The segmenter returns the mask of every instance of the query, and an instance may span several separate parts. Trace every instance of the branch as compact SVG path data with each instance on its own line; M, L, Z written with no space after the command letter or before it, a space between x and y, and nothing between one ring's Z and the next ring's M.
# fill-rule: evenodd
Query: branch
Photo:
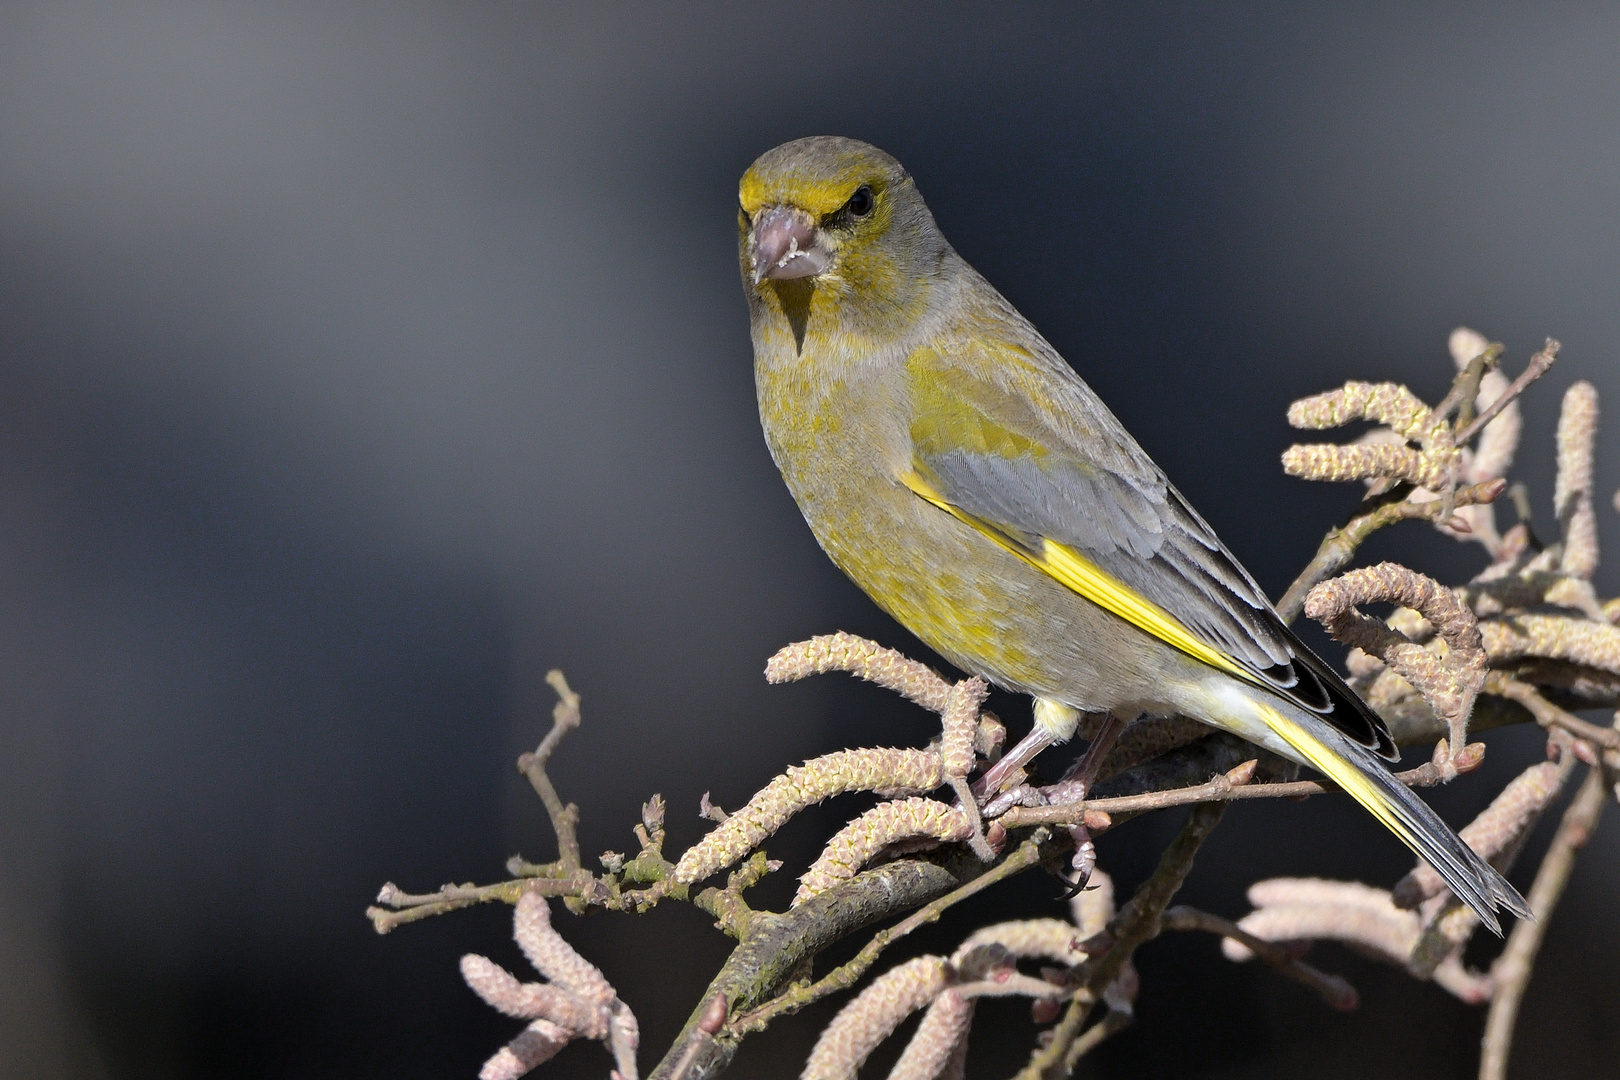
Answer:
M1524 706L1542 727L1563 729L1578 738L1607 750L1620 750L1620 732L1613 728L1604 728L1581 719L1543 697L1534 687L1498 672L1492 672L1487 681L1486 689L1490 693L1508 698Z
M432 894L410 894L387 882L379 892L376 903L365 912L379 934L385 934L400 925L482 903L498 901L514 904L526 893L562 898L576 914L588 903L606 906L620 901L617 883L608 884L582 869L577 834L578 806L562 802L545 769L564 736L581 725L580 696L571 689L561 671L552 669L545 678L559 697L553 711L553 725L535 750L520 755L516 764L544 803L558 841L559 860L551 864L533 864L515 856L508 864L511 880L483 886L471 884L447 885ZM648 816L646 828L637 831L645 839L643 855L661 859L656 850L662 838L660 801L657 796L644 807L644 815L657 813L657 823Z
M1081 1042L1082 1030L1097 1001L1131 959L1136 949L1162 931L1162 914L1189 873L1197 851L1221 819L1226 807L1218 802L1196 806L1174 840L1164 852L1154 872L1108 926L1113 943L1101 957L1085 969L1085 981L1072 997L1068 1010L1053 1031L1052 1040L1032 1057L1030 1064L1018 1074L1017 1080L1059 1080L1068 1076L1079 1059L1095 1042Z
M1343 569L1353 557L1358 547L1377 530L1401 520L1443 521L1444 501L1437 499L1419 502L1405 498L1411 489L1402 485L1386 493L1368 496L1344 525L1329 532L1311 561L1285 592L1276 608L1286 623L1292 623L1301 612L1306 594L1319 583ZM1452 501L1453 507L1491 503L1507 489L1506 480L1495 479L1458 489Z
M1310 988L1320 995L1329 1006L1340 1011L1353 1011L1360 1002L1354 987L1342 977L1324 972L1294 956L1287 948L1254 935L1230 920L1186 906L1177 906L1165 912L1163 921L1165 929L1183 931L1203 931L1238 941L1272 968Z
M1562 819L1552 843L1538 871L1528 897L1534 917L1518 922L1511 934L1505 949L1491 969L1495 988L1486 1024L1479 1076L1481 1080L1505 1080L1515 1022L1547 925L1573 870L1576 852L1587 843L1610 797L1602 769L1592 768Z
M1448 419L1455 410L1459 418L1455 426L1458 431L1472 421L1486 376L1495 372L1504 347L1499 343L1487 343L1482 337L1460 328L1451 335L1449 344L1460 371L1448 393L1434 408L1434 415L1441 420ZM1459 345L1471 355L1462 355L1458 350Z
M582 868L577 837L578 806L562 802L545 771L547 763L564 736L581 724L580 696L571 689L561 671L554 669L547 673L546 680L560 698L553 709L553 726L536 749L519 757L517 767L528 779L545 806L558 840L560 861L565 875L572 875Z
M854 958L817 981L794 989L735 1019L727 1029L738 1036L760 1031L778 1016L794 1012L827 995L850 987L860 979L886 948L921 926L935 921L950 907L998 883L1039 864L1048 853L1041 850L1051 835L1045 830L1038 830L997 866L967 881L954 890L931 901L888 930L880 931ZM817 901L818 896L802 906L809 907Z
M702 997L703 1005L695 1011L652 1076L653 1080L703 1080L718 1075L729 1063L744 1036L762 1030L771 1021L854 984L889 945L937 917L952 905L1039 863L1048 855L1042 850L1050 835L1039 829L997 866L984 874L969 874L981 864L969 855L948 866L917 859L900 860L864 872L784 913L755 912L741 941ZM796 985L782 993L782 984L823 949L866 926L923 904L893 928L878 933L855 958L813 983ZM730 1024L716 1025L707 1017L719 995L736 1015Z
M1476 435L1510 403L1518 398L1529 385L1546 373L1555 361L1561 346L1557 340L1548 337L1542 349L1532 356L1524 372L1513 381L1505 392L1500 396L1455 437L1456 445L1464 445Z
M391 882L384 884L377 897L377 903L386 907L368 906L366 913L378 934L386 934L401 925L455 910L495 901L515 904L524 893L533 892L542 896L566 897L577 896L580 890L577 882L571 880L540 878L521 878L484 886L469 884L447 885L435 893L423 894L407 894Z
M1041 824L1069 826L1084 823L1087 812L1108 814L1110 818L1126 814L1136 814L1180 805L1218 803L1267 798L1295 798L1342 791L1338 786L1327 781L1251 784L1242 773L1244 766L1240 766L1201 785L1108 798L1101 798L1041 807L1014 807L997 820L1009 829ZM1432 761L1419 767L1394 774L1395 778L1410 787L1430 787L1446 782L1445 768ZM1453 758L1459 773L1471 771L1483 760L1484 744L1471 744ZM1087 825L1094 832L1104 831L1108 825L1098 828Z

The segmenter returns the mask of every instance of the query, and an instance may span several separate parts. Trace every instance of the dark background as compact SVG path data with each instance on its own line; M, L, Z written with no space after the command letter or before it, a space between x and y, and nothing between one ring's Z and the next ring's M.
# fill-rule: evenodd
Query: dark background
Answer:
M871 139L908 164L950 239L1066 354L1275 594L1357 493L1282 477L1286 403L1351 378L1398 378L1434 401L1451 375L1445 336L1461 322L1507 342L1510 372L1550 333L1566 343L1558 367L1529 397L1521 467L1547 534L1556 401L1576 377L1619 401L1620 19L1609 6L1208 5L690 5L682 16L644 7L160 3L7 4L0 37L0 1071L9 1078L466 1077L518 1027L473 999L454 968L467 950L519 965L503 908L460 913L377 938L361 913L384 879L412 889L498 877L507 854L552 857L550 833L511 761L545 729L545 669L560 665L584 695L586 723L555 760L558 784L582 806L585 851L626 850L640 799L664 792L676 850L700 835L699 794L732 808L782 766L845 745L925 741L930 717L842 677L768 689L759 669L780 644L838 627L918 650L823 559L774 472L759 435L734 249L735 179L759 152L806 133ZM1094 1077L1472 1077L1482 1013L1340 949L1319 954L1363 989L1363 1009L1343 1016L1268 973L1226 963L1209 939L1164 939L1143 949L1140 1021L1085 1066ZM1609 1076L1620 1053L1620 943L1613 886L1620 836L1599 832L1556 916L1519 1031L1520 1075ZM1188 900L1236 916L1248 881L1286 872L1394 880L1410 859L1348 802L1239 806L1199 860ZM641 1015L650 1066L727 950L700 912L671 904L649 916L561 920ZM992 1003L980 1014L973 1075L1010 1074L1030 1044L1026 1007ZM1494 735L1486 772L1435 797L1460 822L1540 748L1532 732ZM793 1076L830 1005L747 1045L733 1076ZM1030 879L972 907L918 944L943 951L977 922L1052 909L1053 881ZM1412 525L1371 549L1457 581L1483 558ZM1101 857L1128 887L1146 872L1176 821L1160 817L1110 835ZM816 840L862 807L849 798L808 816L770 846L797 872ZM582 1043L537 1075L602 1076L606 1054ZM1620 479L1612 437L1598 462L1602 492ZM1020 731L1026 707L997 702Z

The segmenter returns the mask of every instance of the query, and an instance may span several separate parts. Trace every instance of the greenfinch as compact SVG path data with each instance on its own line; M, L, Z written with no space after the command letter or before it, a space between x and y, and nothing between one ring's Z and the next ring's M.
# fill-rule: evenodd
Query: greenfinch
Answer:
M1034 699L1035 730L1006 760L1018 766L1046 746L1069 739L1083 713L1106 713L1118 723L1149 716L1190 716L1319 771L1344 789L1440 873L1453 892L1500 934L1495 908L1527 914L1523 897L1384 766L1397 755L1387 727L1284 623L1255 581L1095 394L1025 318L951 248L901 163L873 146L843 137L811 137L779 145L756 160L740 181L739 258L750 311L759 410L769 450L818 542L834 562L882 608L958 668Z

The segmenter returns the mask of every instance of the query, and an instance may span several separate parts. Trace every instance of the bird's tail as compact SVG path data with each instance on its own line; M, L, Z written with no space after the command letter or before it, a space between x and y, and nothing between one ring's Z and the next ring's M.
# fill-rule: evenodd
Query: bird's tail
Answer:
M1500 937L1502 932L1495 911L1501 907L1521 917L1530 917L1530 907L1516 889L1469 846L1414 792L1391 775L1382 761L1371 751L1347 739L1324 721L1302 710L1286 712L1268 703L1254 701L1267 727L1309 764L1349 794L1438 872L1452 892L1478 914L1483 924Z

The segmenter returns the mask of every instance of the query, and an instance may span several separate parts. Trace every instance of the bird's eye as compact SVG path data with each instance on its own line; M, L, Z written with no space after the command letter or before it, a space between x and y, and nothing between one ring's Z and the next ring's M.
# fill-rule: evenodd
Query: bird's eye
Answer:
M869 186L863 184L855 191L846 204L846 208L851 216L855 218L864 218L870 214L874 206L874 196Z

